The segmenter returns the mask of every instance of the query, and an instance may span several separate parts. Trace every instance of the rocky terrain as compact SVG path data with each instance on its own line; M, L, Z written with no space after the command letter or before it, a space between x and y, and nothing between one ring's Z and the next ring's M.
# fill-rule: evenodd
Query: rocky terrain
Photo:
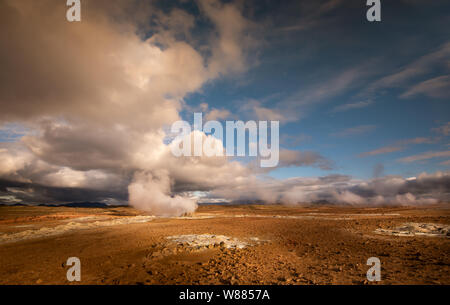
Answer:
M358 208L325 206L315 207L249 206L202 206L192 215L184 217L155 217L127 207L106 208L40 207L17 206L13 207L0 207L0 284L290 284L450 284L450 241L449 237L450 209L447 205L424 208L391 207L379 208ZM81 262L81 282L68 282L66 261L70 257L78 257ZM381 282L367 282L367 260L371 257L378 257L381 262Z

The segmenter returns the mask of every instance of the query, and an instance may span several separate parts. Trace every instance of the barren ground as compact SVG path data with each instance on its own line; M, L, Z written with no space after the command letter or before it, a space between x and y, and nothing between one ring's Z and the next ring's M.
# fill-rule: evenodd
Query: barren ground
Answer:
M378 257L381 261L381 284L450 284L450 238L447 230L450 223L450 209L448 205L425 208L350 208L325 206L305 208L273 206L201 206L193 216L176 218L150 217L144 213L125 207L103 209L36 207L0 207L0 284L75 284L66 281L67 258L75 256L81 259L81 284L374 284L366 281L367 258ZM435 232L404 232L409 228L421 228L420 224L434 224Z

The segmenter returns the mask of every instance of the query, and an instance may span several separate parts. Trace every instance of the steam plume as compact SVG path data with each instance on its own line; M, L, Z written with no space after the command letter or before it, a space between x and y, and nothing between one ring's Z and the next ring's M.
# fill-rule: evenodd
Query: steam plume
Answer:
M195 211L197 207L196 201L192 199L180 196L171 197L170 195L171 182L167 171L161 170L153 174L149 173L141 172L135 174L133 182L128 186L129 196L129 204L138 209L146 211L159 216L180 216L187 213L191 213Z

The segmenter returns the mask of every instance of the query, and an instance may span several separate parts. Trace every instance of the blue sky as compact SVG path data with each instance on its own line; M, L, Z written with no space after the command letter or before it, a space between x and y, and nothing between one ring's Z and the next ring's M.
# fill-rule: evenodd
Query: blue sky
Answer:
M292 149L316 151L336 163L332 171L360 178L371 178L374 174L374 168L380 164L384 167L384 174L412 176L424 171L431 172L448 169L448 165L441 165L445 158L432 158L415 162L399 162L400 158L432 151L448 151L448 139L433 130L447 123L450 119L449 88L436 88L402 97L404 93L422 82L444 76L448 86L449 61L448 63L450 29L449 24L449 4L441 3L397 1L382 1L382 22L368 22L365 16L366 6L354 0L347 4L336 1L337 7L314 18L314 24L301 27L305 18L312 18L299 2L276 4L254 3L254 21L270 24L262 34L264 43L255 53L258 57L257 63L244 74L236 78L225 78L206 85L201 92L186 97L187 104L194 106L205 101L210 107L228 110L241 120L256 119L249 116L238 115L240 107L249 100L256 100L266 107L281 113L287 113L294 118L281 120L280 137L291 136L284 145ZM331 171L318 168L301 166L275 170L271 175L278 178L325 175ZM359 154L416 138L426 138L423 143L402 145L397 151L363 157ZM420 70L398 83L388 83L371 90L372 86L384 78L401 73L409 68ZM306 138L294 147L290 147L295 137ZM421 57L432 57L424 64L420 63ZM321 89L325 91L322 96L316 96ZM438 52L445 52L446 57L439 56ZM440 91L434 95L432 90ZM185 113L188 120L190 113Z

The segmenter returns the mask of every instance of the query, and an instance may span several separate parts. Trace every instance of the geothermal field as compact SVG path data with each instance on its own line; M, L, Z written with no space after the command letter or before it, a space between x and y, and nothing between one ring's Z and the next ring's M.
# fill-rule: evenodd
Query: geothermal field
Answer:
M247 205L243 206L200 206L195 213L181 217L156 217L128 207L88 208L9 206L0 206L0 284L141 284L145 285L170 284L253 284L296 285L319 284L450 284L450 210L448 206L416 207L358 208L330 206L294 207L268 205ZM66 262L69 257L79 257L81 264L81 281L69 282L66 276L68 268ZM381 264L381 281L367 281L367 259L377 257Z

